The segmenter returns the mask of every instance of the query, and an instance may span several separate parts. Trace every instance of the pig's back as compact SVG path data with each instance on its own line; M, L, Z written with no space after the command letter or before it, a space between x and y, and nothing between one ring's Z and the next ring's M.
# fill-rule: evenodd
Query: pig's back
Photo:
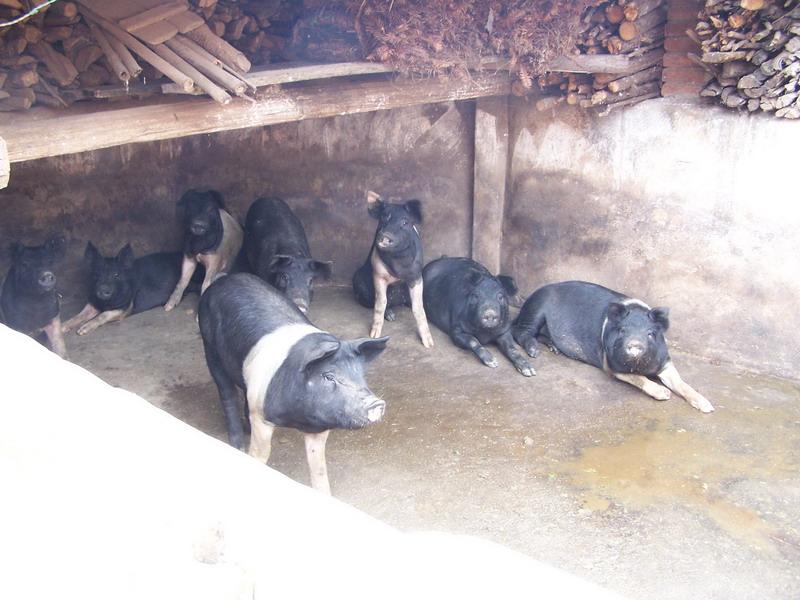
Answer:
M449 332L453 325L453 320L458 318L466 306L467 298L471 290L468 284L468 276L471 271L477 271L486 275L491 276L485 268L470 259L461 257L443 257L430 262L423 270L423 292L424 304L427 317L440 328Z

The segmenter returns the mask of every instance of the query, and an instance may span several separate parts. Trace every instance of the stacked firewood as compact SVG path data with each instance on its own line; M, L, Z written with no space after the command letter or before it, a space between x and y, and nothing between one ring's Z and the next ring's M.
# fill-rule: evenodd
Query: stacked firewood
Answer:
M726 107L746 109L751 112L760 111L771 112L778 117L800 119L800 0L707 0L693 33L701 47L702 53L700 60L715 77L701 92L702 96L717 98Z
M539 110L547 110L561 103L587 108L597 108L606 113L614 109L634 104L660 95L664 34L667 11L666 0L610 0L588 9L582 17L582 25L574 55L623 55L630 59L628 71L621 73L566 74L551 72L539 77L539 84L545 96L536 103Z
M293 26L302 8L302 3L289 0L192 0L195 10L205 18L212 31L245 54L253 65L266 64L288 59L287 49L292 39Z

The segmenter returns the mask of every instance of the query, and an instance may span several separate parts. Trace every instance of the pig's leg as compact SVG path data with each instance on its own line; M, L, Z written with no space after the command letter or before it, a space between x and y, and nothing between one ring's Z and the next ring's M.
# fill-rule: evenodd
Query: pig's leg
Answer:
M43 328L52 349L56 354L62 358L67 359L67 353L60 316L57 316Z
M201 288L201 295L205 292L208 287L214 282L217 276L221 272L222 260L220 254L211 254L202 256L202 262L205 268L205 276Z
M248 450L248 454L265 464L268 462L271 452L271 441L274 429L274 425L263 419L258 410L250 410L249 415L249 421L251 429L251 435Z
M123 320L131 311L131 307L128 308L102 312L95 318L85 323L77 329L77 334L81 336L85 335L103 325L110 322Z
M423 304L423 282L421 278L412 284L409 284L409 288L412 307L412 312L415 319L420 337L424 347L431 348L434 344L427 320Z
M87 303L83 309L76 315L71 318L62 325L62 331L66 333L97 316L101 312L90 303Z
M207 366L212 377L217 387L227 426L229 441L231 445L241 451L245 451L245 437L239 405L239 391L235 384L227 374L221 361L213 347L204 343Z
M524 376L529 377L536 374L534 369L516 347L511 332L508 331L497 338L496 342L501 351L513 364L518 371Z
M373 313L373 321L370 336L372 338L377 338L381 336L382 329L384 321L384 316L387 305L387 291L389 282L379 275L375 275L374 279L375 299Z
M642 375L617 373L612 373L615 378L628 383L640 389L653 398L657 400L668 400L671 395L670 390Z
M689 402L691 406L705 413L709 413L715 410L713 405L704 397L683 380L671 360L657 377L670 389L683 397Z
M181 276L173 292L164 307L166 311L170 311L179 304L197 266L196 260L192 257L184 256L181 269Z
M539 353L537 336L544 323L544 315L535 315L534 317L523 322L520 318L512 328L512 336L531 358L536 358Z
M329 434L329 430L315 434L309 433L305 433L305 444L312 488L329 495L331 494L325 455L325 448L327 439Z
M451 338L454 344L459 347L467 350L471 350L481 361L485 365L489 367L494 368L498 366L496 359L492 355L475 337L459 329L454 329L451 333Z

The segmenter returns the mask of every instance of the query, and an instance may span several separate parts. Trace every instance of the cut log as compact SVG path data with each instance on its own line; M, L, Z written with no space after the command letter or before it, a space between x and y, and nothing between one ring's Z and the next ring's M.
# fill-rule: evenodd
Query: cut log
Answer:
M55 50L46 41L42 41L31 45L29 50L35 57L42 61L60 86L68 87L75 80L78 75L78 71L69 59Z
M115 77L126 83L130 80L131 76L127 68L103 31L91 21L89 23L90 31L102 50Z
M164 45L154 45L153 50L170 63L175 65L192 78L197 86L219 103L223 104L228 104L232 99L230 95L223 89L210 80L170 48Z
M182 58L214 81L229 89L238 95L242 95L248 87L241 80L235 77L213 62L213 57L205 56L193 48L182 39L182 36L179 35L166 42L167 47L173 51Z
M194 41L205 49L210 53L243 73L249 72L251 66L250 62L245 55L223 40L215 35L207 26L201 26L187 33L187 37Z
M660 80L662 70L661 65L655 65L634 74L608 83L609 92L618 93L624 91L632 87L641 85L641 84L656 80Z

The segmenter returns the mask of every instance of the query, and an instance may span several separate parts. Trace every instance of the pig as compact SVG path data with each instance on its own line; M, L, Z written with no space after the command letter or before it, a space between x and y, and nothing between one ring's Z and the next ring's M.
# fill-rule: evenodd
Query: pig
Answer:
M451 339L456 346L473 352L484 365L493 368L498 366L496 359L484 346L492 342L496 343L500 350L512 363L518 372L527 377L535 375L535 371L515 345L512 337L509 310L509 297L517 294L517 287L513 278L506 275L493 276L483 265L468 258L452 257L442 257L429 263L423 270L425 309L432 322L443 331L449 334Z
M421 201L414 199L400 203L384 202L377 193L369 191L367 195L368 213L379 222L366 263L354 273L353 286L357 301L364 306L373 308L373 321L369 337L380 338L385 317L394 318L392 307L410 303L417 326L418 333L424 347L429 348L434 346L423 304L423 281L422 274L423 260L422 243L417 226L422 223ZM389 294L389 286L402 286L394 289ZM391 297L393 304L388 303Z
M77 335L84 335L109 322L120 321L127 317L163 305L167 302L181 275L182 254L178 252L165 252L149 254L136 259L130 244L126 244L115 257L103 257L92 243L88 241L84 256L90 268L88 301L84 308L64 324L63 331L68 332L77 327ZM186 290L199 291L199 280L195 276ZM203 273L201 268L196 274Z
M64 256L66 245L64 238L59 236L51 236L42 246L25 246L19 243L11 244L11 266L5 278L0 296L0 312L6 325L22 333L34 336L41 332L45 333L51 349L62 358L67 358L67 353L60 316L60 296L56 288L57 280L54 271L55 264Z
M303 225L290 208L281 198L259 198L250 206L245 221L244 245L248 262L252 272L281 291L298 306L303 313L307 312L313 296L313 287L316 279L330 279L333 263L312 259Z
M669 326L669 308L652 308L644 302L596 284L580 281L569 281L542 286L526 300L512 328L513 337L532 358L538 355L538 340L544 341L553 351L600 368L619 380L632 384L657 400L667 400L673 391L684 397L693 407L705 413L715 410L708 400L683 381L672 362L666 345L665 334ZM665 385L656 383L656 377Z
M247 272L219 277L201 297L198 312L207 366L218 390L227 425L231 445L243 451L245 446L245 436L239 403L239 389L244 390L251 432L248 454L265 463L270 457L272 432L275 426L294 428L304 433L312 487L328 494L330 489L325 458L325 446L330 430L335 428L358 429L382 419L386 403L371 392L364 379L364 365L372 361L385 349L388 338L366 338L344 341L312 325L298 307L277 290L256 276Z
M201 288L202 294L219 274L230 272L236 265L242 245L244 234L241 226L224 207L222 195L215 190L205 189L189 189L178 202L178 208L183 210L184 244L180 278L164 307L166 311L172 310L181 300L198 264L205 266L205 274Z

